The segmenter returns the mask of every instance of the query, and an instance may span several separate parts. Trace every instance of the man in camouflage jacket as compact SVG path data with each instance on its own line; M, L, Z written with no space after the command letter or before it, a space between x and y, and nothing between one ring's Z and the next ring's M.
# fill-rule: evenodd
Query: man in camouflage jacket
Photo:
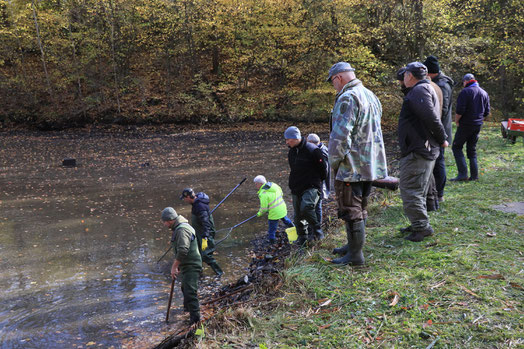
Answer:
M195 231L184 217L178 215L172 207L167 207L162 212L161 217L164 225L172 230L171 244L173 249L175 259L172 265L171 272L171 276L180 280L182 292L184 298L183 303L185 311L190 313L190 324L200 321L200 312L199 303L197 295L198 281L202 268L202 260L198 249Z
M332 83L337 93L331 119L331 131L328 149L329 153L329 163L334 172L335 178L335 190L337 198L339 218L345 220L348 244L333 251L336 255L341 253L342 257L333 260L333 263L359 265L364 264L364 258L362 248L365 242L365 224L367 217L367 203L372 181L387 177L387 166L383 138L380 124L382 112L381 103L374 93L364 87L361 81L356 78L354 70L349 63L339 62L331 67L327 81Z

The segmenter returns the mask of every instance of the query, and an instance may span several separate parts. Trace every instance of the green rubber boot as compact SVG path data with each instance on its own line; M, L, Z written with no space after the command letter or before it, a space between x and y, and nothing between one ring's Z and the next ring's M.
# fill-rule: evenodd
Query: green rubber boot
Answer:
M364 256L362 251L365 240L365 224L364 220L360 220L351 224L351 228L347 234L348 236L348 244L349 248L346 254L339 258L333 260L332 263L344 265L363 265L365 261Z

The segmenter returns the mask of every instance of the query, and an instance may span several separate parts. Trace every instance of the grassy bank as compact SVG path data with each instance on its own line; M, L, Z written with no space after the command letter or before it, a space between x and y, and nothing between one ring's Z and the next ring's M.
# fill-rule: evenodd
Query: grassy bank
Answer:
M524 292L523 256L524 250L523 236L524 216L497 211L491 206L516 201L524 201L524 150L521 138L515 145L509 145L501 138L498 125L485 125L478 146L480 181L448 184L441 210L429 216L436 233L421 243L414 243L403 239L397 229L409 224L402 212L402 203L398 193L380 192L372 204L365 247L366 267L339 267L328 263L332 248L344 243L344 232L336 229L321 243L301 255L294 255L288 261L288 268L282 272L283 285L276 296L268 297L260 293L260 302L241 308L226 310L220 320L206 325L204 337L197 337L196 344L201 347L237 348L242 347L277 348L305 347L312 348L394 347L403 348L515 348L524 346L522 321ZM450 150L445 154L450 179L457 173L452 154Z

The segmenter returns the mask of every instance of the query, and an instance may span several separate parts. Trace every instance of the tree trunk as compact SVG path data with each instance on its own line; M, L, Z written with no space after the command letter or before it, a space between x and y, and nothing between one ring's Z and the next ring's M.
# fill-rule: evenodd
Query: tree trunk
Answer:
M77 75L76 83L77 87L77 95L80 100L81 105L81 109L82 115L85 120L86 114L86 109L83 96L82 90L82 86L80 76L80 65L76 57L77 53L76 50L76 46L75 42L73 38L72 32L73 10L74 2L72 2L68 19L68 29L72 50L72 57L74 69Z
M52 90L46 64L46 60L45 53L41 39L39 26L37 16L34 0L31 1L31 6L36 29L37 39L37 43L40 49L41 54L41 58L45 75L48 92L51 97L52 95Z
M24 54L22 49L22 45L20 41L20 36L18 27L16 26L14 13L11 0L8 0L10 15L12 18L12 25L14 29L15 34L15 38L17 46L16 50L20 58L20 67L22 74L22 79L24 86L29 86L28 81L28 77L26 69L25 64ZM32 103L36 103L36 97L34 91L31 95L32 99ZM19 75L15 64L15 75Z
M422 60L424 55L425 41L424 25L423 4L422 0L413 0L414 11L415 29L415 52L417 59Z
M196 73L196 69L197 65L194 47L194 42L192 28L192 11L188 7L188 3L190 1L184 1L184 22L185 26L186 36L190 60L191 71L193 75Z
M121 108L119 94L119 87L117 71L116 53L115 48L115 24L114 7L113 2L114 1L110 0L111 12L111 43L113 70L115 89L116 98L117 104L117 108L119 115L121 112Z

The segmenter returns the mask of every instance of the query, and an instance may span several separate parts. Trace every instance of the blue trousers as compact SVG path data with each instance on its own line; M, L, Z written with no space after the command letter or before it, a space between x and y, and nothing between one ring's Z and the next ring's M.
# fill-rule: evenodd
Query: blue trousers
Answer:
M282 221L286 226L287 227L291 227L293 226L293 222L286 216L282 218L277 220L269 220L268 218L268 239L273 240L276 238L275 234L277 230L278 224L278 223L281 219Z

